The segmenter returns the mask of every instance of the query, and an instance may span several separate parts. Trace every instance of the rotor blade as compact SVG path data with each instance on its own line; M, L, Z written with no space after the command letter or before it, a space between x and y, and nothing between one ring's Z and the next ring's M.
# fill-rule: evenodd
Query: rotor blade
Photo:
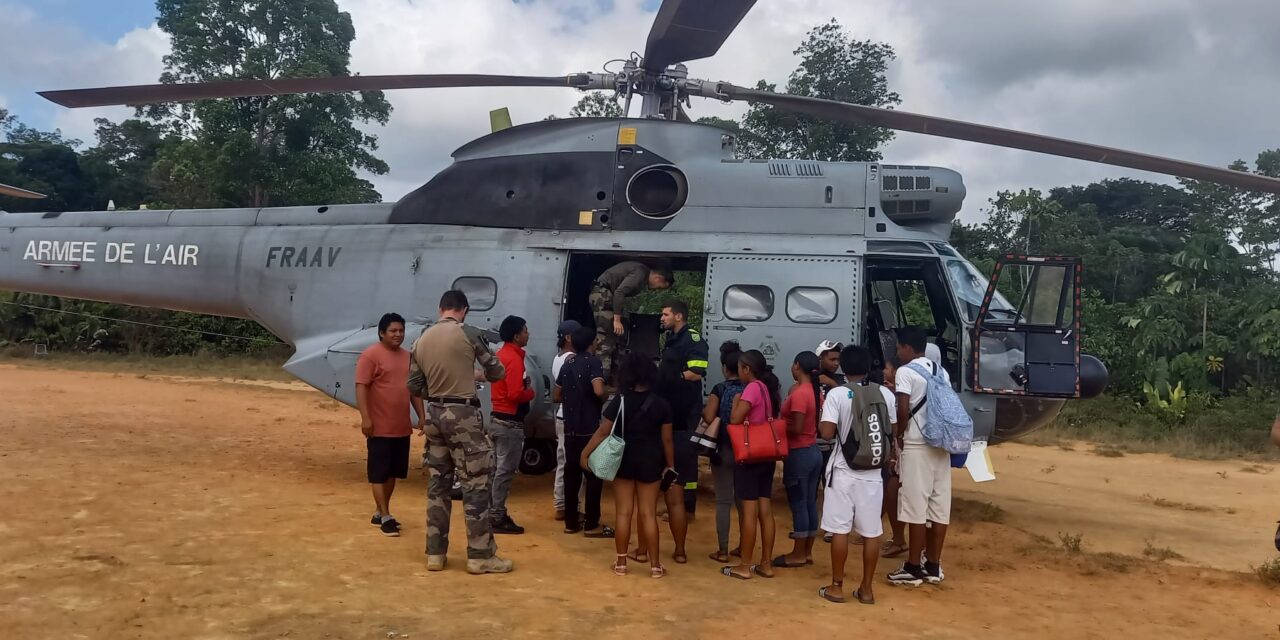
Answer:
M823 99L762 91L725 84L718 85L718 90L728 99L769 104L782 108L823 118L1011 148L1147 171L1185 178L1208 181L1244 189L1280 194L1280 180L1256 174L1025 132L929 116Z
M20 198L35 199L42 199L48 197L44 194L0 183L0 195L3 195Z
M435 74L428 75L342 76L256 80L236 80L193 83L141 85L38 92L42 96L57 104L72 108L190 101L194 100L238 97L421 88L494 87L558 87L585 88L592 79L590 74L545 77L460 74Z
M757 0L664 0L658 11L647 40L644 56L644 69L659 72L676 63L709 57L715 54Z

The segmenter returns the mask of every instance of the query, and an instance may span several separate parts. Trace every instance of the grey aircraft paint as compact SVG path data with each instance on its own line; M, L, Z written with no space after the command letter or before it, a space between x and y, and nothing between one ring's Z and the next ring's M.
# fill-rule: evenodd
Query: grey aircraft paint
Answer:
M969 370L971 320L959 310L974 294L952 292L947 266L962 259L944 244L966 193L960 175L950 169L880 164L738 159L732 136L714 127L652 120L572 119L518 126L481 138L456 151L454 165L397 203L286 208L0 214L0 289L21 291L253 319L296 348L285 369L343 403L354 404L354 361L361 349L376 340L376 322L383 312L396 311L410 319L410 338L435 318L438 296L464 278L481 288L467 323L492 329L509 313L525 317L531 329L530 369L539 393L531 421L549 422L548 380L556 325L567 313L570 259L576 255L695 259L707 266L704 334L714 353L726 338L765 351L778 366L824 339L866 343L868 315L884 305L868 299L868 265L892 256L935 265L945 297L955 366ZM960 375L980 439L1005 440L1044 424L1058 412L1062 398L1002 397L973 393L968 375ZM767 288L772 307L765 318L736 316L725 304L741 297L741 284ZM714 363L708 385L720 377Z

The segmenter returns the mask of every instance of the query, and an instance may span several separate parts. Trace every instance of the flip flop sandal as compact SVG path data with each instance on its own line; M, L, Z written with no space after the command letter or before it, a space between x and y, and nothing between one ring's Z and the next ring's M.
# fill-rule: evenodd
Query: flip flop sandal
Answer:
M848 601L847 597L836 595L833 593L829 592L829 588L842 586L842 583L837 583L835 584L821 587L818 591L819 596L826 600L835 603L845 603Z
M761 565L752 565L751 569L753 573L763 578L770 579L774 578L776 576L766 574L761 570Z
M788 562L785 555L781 555L772 559L771 566L777 568L801 568L812 562L793 563Z
M656 579L665 577L667 575L667 571L663 565L660 564L656 566L651 566L651 572L650 577Z
M626 554L630 560L640 563L648 563L648 556L646 551L643 551L637 548L631 551Z
M593 532L589 531L584 533L584 538L601 539L610 539L614 537L615 531L611 528L607 526L602 526L598 530Z
M908 551L908 546L900 543L891 543L882 550L881 557L886 558L898 557L904 554Z
M678 564L686 564L688 561L687 555L682 553L674 553L673 556L673 560Z
M875 605L875 600L873 596L871 597L864 598L859 589L854 591L853 595L859 603L869 605Z
M718 551L711 553L708 557L715 562L724 564L730 562L730 557L727 551Z
M614 574L618 576L623 576L627 575L626 554L618 554L612 569ZM621 560L623 564L617 564L618 560Z
M741 580L748 580L751 578L748 576L743 576L739 574L732 571L732 567L728 566L724 566L720 571L722 575L733 578Z
M740 548L734 548L728 553L732 557L741 557Z

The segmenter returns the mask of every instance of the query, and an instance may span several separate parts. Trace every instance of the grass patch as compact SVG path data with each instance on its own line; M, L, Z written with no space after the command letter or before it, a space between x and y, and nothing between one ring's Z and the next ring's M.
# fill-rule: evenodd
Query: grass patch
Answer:
M1058 536L1063 549L1072 555L1078 555L1082 553L1083 549L1083 534L1078 533L1074 534L1059 532Z
M140 376L153 375L164 375L231 378L249 380L289 381L295 379L281 368L289 354L242 356L194 355L157 357L121 354L74 354L53 353L40 357L0 355L0 363L19 364L26 366L117 373L132 373Z
M1146 558L1157 561L1162 562L1170 560L1185 560L1185 557L1179 553L1167 547L1155 547L1151 540L1146 540L1143 555Z
M1091 554L1089 558L1090 564L1106 571L1117 573L1128 573L1132 568L1138 564L1139 560L1136 558L1122 554L1110 552L1102 552L1095 554Z
M1149 494L1144 494L1141 499L1159 507L1185 510L1195 512L1208 512L1213 511L1213 508L1205 506L1169 500L1164 498L1153 497Z
M1055 446L1062 442L1085 441L1099 444L1097 455L1120 457L1100 450L1120 450L1127 453L1162 453L1189 459L1218 459L1245 458L1253 460L1278 460L1280 455L1269 440L1270 426L1275 417L1276 397L1255 390L1198 404L1188 409L1186 417L1176 422L1148 411L1132 399L1105 395L1097 398L1066 404L1061 414L1046 428L1019 438L1019 442L1040 446Z
M952 514L957 519L965 521L999 523L1004 521L1007 513L1002 507L988 502L954 497L952 505Z
M1091 453L1098 456L1110 458L1125 457L1125 451L1110 445L1101 445L1094 448Z
M1280 586L1280 558L1276 558L1253 569L1255 573L1262 582L1267 585L1272 587L1276 587Z
M1248 465L1241 468L1239 472L1254 474L1268 474L1272 472L1272 468L1259 465Z

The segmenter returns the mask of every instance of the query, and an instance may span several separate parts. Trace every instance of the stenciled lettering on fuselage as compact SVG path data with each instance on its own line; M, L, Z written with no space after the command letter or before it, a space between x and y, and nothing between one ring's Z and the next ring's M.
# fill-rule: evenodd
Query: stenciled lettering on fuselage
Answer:
M26 246L23 259L45 264L70 264L93 263L186 266L199 266L200 246L195 244L139 243L126 242L68 241L30 240Z
M334 267L343 247L309 246L273 246L268 249L265 266L269 268L273 267L290 268L311 268Z

